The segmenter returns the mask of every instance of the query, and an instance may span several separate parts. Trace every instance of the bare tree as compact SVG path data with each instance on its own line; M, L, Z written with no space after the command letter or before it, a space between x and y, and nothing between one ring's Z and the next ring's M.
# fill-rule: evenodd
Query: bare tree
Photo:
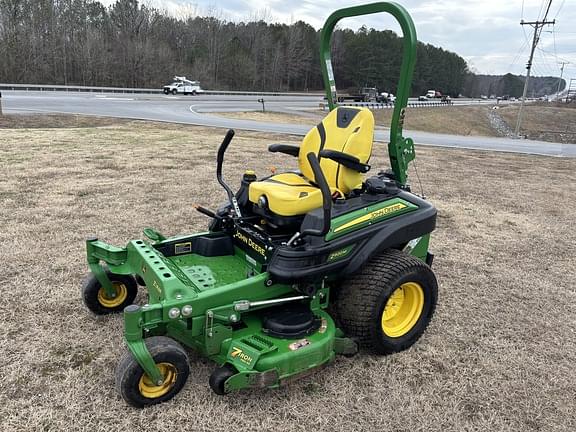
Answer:
M253 14L244 22L229 22L220 9L210 8L204 17L199 17L197 5L180 8L175 15L155 9L148 0L118 0L108 8L95 0L0 0L0 82L105 85L137 87L160 86L174 75L185 75L203 82L205 87L256 90L296 90L319 89L323 86L318 64L319 60L318 31L300 20L289 25L275 23L269 9L265 8ZM338 29L333 36L332 57L339 88L363 84L366 80L377 87L390 88L396 82L400 64L401 40L395 33L363 28L358 31ZM465 76L470 81L465 61L455 54L429 45L418 44L419 56L414 87L416 92L426 87L435 88L439 85L449 92L458 93L463 86Z

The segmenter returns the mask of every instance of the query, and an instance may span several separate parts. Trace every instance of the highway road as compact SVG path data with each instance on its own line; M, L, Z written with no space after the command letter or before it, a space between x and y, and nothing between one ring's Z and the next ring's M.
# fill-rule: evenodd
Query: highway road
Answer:
M5 113L64 113L137 119L266 132L304 135L311 127L307 125L271 123L226 118L210 114L216 112L260 110L261 106L256 96L205 95L195 96L135 95L82 93L38 92L4 91L2 101ZM498 151L564 157L576 157L576 145L504 138L447 135L405 130L403 135L413 138L417 145L423 145L493 151ZM266 96L266 109L270 111L294 113L305 115L318 108L323 101L321 96ZM378 128L374 139L384 142L388 141L386 128ZM465 104L478 103L464 100L457 104Z

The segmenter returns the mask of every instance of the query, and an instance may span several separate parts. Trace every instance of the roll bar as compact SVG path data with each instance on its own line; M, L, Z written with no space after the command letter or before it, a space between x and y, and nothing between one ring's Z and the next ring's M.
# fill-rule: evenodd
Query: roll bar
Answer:
M399 22L403 35L403 57L398 85L396 93L396 100L390 128L390 141L388 147L391 166L397 181L402 185L406 184L408 165L414 158L414 150L413 141L402 136L405 109L407 105L416 58L417 35L414 24L408 12L401 5L391 2L377 2L368 4L340 9L331 14L326 21L322 29L321 36L320 52L321 66L326 94L330 111L337 107L337 96L336 87L332 65L330 42L336 24L343 18L385 12L391 14Z

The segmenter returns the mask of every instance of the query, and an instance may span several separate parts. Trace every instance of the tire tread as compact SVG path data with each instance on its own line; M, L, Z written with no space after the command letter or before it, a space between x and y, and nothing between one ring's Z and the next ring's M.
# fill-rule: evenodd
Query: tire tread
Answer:
M412 345L426 329L430 320L425 320L412 340L408 340L392 348L380 346L377 342L379 335L375 334L374 320L379 320L380 316L375 316L375 306L382 296L384 291L394 289L393 285L398 278L414 270L421 270L431 273L435 285L436 280L428 265L417 258L398 250L390 249L374 257L363 266L360 271L345 282L339 291L336 305L338 318L341 325L346 333L356 338L362 347L372 349L381 354L387 354L405 349ZM429 314L429 319L433 315L436 302L436 284Z

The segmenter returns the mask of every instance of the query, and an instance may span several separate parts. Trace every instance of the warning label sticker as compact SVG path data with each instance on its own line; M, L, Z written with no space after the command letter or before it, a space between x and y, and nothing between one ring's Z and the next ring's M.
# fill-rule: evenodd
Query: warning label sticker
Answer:
M179 243L174 245L174 253L178 255L179 254L183 254L190 253L191 251L191 242L188 242L184 243Z

